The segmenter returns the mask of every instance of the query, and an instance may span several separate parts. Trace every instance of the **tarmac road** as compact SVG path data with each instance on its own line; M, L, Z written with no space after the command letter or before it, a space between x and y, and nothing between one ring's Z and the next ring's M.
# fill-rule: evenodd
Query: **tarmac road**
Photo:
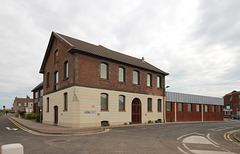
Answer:
M165 154L188 153L240 153L240 145L234 143L236 141L229 141L224 138L224 134L232 130L236 130L240 129L240 122L221 122L177 123L172 123L157 125L148 125L137 127L133 127L115 128L106 133L88 135L74 136L44 136L31 134L20 129L14 130L12 129L17 127L9 121L7 117L2 116L0 119L0 146L12 143L21 143L24 147L25 154L40 153L59 153L57 154L66 153L161 153ZM5 128L9 126L9 129Z

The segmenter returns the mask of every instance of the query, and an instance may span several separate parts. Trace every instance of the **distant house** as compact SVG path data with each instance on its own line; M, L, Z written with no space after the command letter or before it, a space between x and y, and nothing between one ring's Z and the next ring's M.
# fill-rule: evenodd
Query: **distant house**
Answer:
M51 35L49 42L42 64L40 71L43 75L43 123L72 127L80 127L99 126L104 123L109 123L115 125L122 125L129 122L136 123L147 123L149 120L154 121L159 119L164 120L163 112L165 79L167 73L145 61L144 58L140 59L129 56L109 49L100 45L95 45L54 32Z
M40 114L40 109L42 108L43 96L43 82L42 82L39 84L32 90L33 94L33 101L34 99L33 108L33 113L38 114Z
M240 91L235 91L236 90L232 91L233 92L226 94L224 97L223 95L224 103L224 115L227 116L236 115L240 115Z
M166 100L166 121L222 121L223 119L223 107L224 103L222 98L213 97L197 95L188 94L172 92L166 92L167 97Z
M13 104L13 111L17 113L19 111L26 111L26 113L31 113L33 110L33 99L32 99L28 96L25 97L27 98L17 98L16 96Z

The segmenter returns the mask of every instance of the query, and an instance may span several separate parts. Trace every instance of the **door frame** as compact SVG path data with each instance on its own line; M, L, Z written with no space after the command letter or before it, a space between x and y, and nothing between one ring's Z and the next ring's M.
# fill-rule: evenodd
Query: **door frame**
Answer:
M58 105L54 106L54 124L57 125L58 123L58 106L56 106Z
M141 102L139 98L134 98L132 102L132 113L131 114L132 124L141 124L142 122L142 111ZM139 112L134 113L133 110L135 107L136 109L134 110ZM134 119L134 116L137 116L137 119Z

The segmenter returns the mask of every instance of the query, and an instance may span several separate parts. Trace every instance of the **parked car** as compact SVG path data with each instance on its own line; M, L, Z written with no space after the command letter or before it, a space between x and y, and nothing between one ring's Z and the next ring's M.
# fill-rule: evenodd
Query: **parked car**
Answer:
M233 115L232 114L231 119L236 119L240 120L240 115Z

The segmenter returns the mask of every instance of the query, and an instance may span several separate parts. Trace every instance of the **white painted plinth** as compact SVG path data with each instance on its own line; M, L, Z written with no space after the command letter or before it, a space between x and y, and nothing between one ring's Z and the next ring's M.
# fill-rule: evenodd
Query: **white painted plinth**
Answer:
M24 154L23 147L23 145L19 143L14 143L16 144L8 144L1 146L1 154Z

